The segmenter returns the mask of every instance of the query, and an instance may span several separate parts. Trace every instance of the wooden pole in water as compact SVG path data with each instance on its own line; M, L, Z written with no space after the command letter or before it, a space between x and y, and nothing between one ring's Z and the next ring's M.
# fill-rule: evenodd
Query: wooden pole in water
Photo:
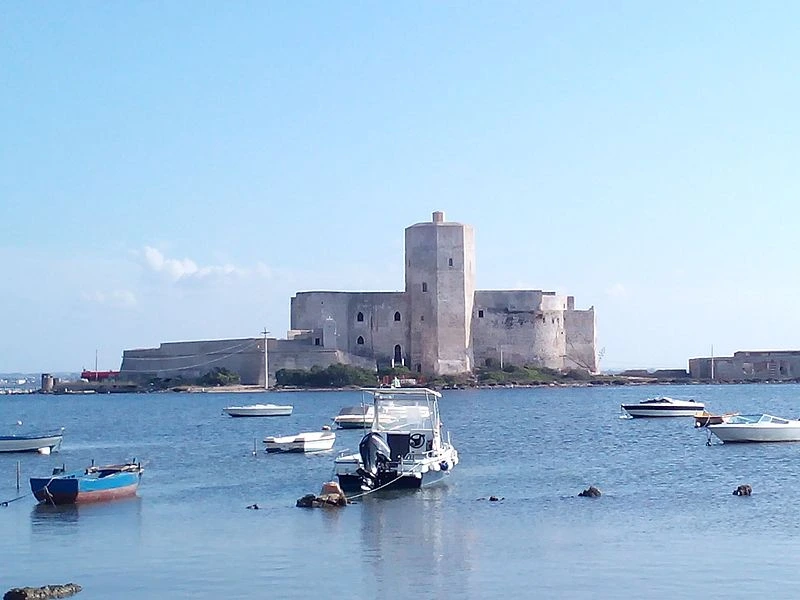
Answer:
M20 489L20 478L21 464L19 460L17 461L16 470L16 487L18 493Z

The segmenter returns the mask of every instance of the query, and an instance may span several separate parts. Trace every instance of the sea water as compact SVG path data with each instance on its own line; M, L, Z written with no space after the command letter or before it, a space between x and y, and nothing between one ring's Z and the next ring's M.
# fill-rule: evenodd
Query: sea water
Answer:
M62 450L51 455L0 453L0 501L26 496L0 509L0 594L11 587L75 582L83 586L79 599L211 598L676 598L797 598L800 581L797 559L800 543L800 443L724 445L694 427L691 418L622 419L619 405L662 394L704 401L711 412L766 412L790 418L800 415L800 385L722 385L504 389L443 392L441 415L461 458L446 485L419 491L374 494L342 509L298 509L294 502L332 478L333 459L340 450L356 450L362 431L339 430L334 452L310 455L265 454L263 437L318 430L344 407L360 403L359 392L303 392L258 394L182 393L58 396L11 396L0 399L0 424L6 431L65 427ZM136 498L93 505L58 507L39 506L29 494L28 477L49 475L54 467L82 468L91 463L119 462L134 458L144 463L145 472ZM295 406L290 417L232 418L222 414L222 407L267 401ZM735 497L731 491L744 482L754 487L752 497ZM602 489L602 498L577 497L590 484ZM18 460L22 476L20 493L15 489Z

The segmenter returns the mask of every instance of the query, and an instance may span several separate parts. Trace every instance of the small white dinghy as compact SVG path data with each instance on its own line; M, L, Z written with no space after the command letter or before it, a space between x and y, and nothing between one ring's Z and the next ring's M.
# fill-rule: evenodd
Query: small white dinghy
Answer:
M266 446L267 453L285 452L302 453L315 452L319 452L331 450L334 444L336 435L333 431L323 431L319 432L311 432L301 433L294 435L279 437L268 437L263 440Z
M293 406L289 405L261 404L243 406L230 406L223 409L227 414L233 417L256 417L279 416L288 416L292 414Z

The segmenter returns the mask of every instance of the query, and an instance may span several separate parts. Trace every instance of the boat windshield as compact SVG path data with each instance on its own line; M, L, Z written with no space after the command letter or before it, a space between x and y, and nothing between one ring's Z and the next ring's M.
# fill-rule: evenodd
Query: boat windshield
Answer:
M404 399L378 400L376 402L378 429L387 431L433 430L432 412L427 399Z
M765 423L767 422L771 422L773 418L769 415L761 414L751 414L749 415L739 415L731 416L728 420L728 424L753 424L761 422Z
M372 412L372 407L364 405L365 406L359 406L345 407L340 410L338 414L341 416L352 415L365 415Z

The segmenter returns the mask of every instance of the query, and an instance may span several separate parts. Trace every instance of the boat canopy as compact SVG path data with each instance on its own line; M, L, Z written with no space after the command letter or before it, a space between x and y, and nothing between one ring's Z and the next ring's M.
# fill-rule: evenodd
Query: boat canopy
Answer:
M439 426L439 418L437 401L442 395L438 392L425 388L365 388L363 391L372 395L375 409L373 424L373 430L380 431L405 431L436 430Z

